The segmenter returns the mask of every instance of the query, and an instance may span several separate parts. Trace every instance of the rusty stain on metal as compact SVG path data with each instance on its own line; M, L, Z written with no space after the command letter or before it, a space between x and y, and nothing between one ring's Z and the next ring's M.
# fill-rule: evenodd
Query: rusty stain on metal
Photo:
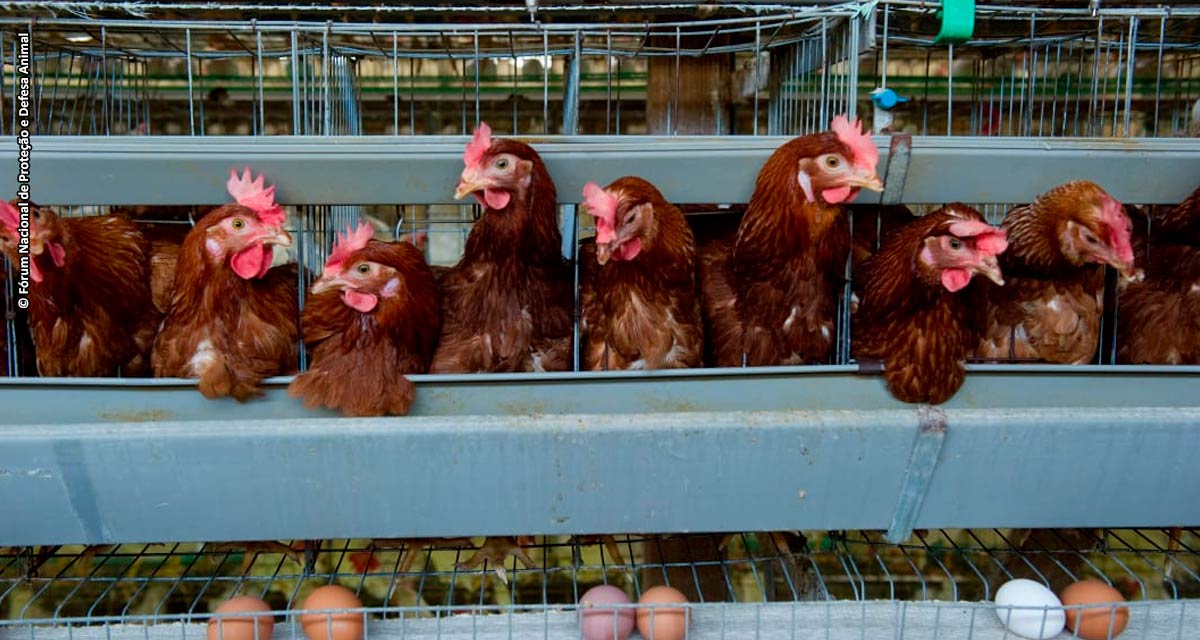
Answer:
M119 411L105 411L98 414L103 421L120 422L152 422L165 421L174 417L174 412L161 409L151 409L149 410Z

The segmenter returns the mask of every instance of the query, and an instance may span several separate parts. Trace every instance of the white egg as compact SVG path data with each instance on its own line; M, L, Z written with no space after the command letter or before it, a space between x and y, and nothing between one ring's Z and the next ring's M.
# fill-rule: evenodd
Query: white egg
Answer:
M1005 583L997 590L995 598L996 612L1001 622L1013 633L1025 638L1040 640L1053 637L1062 632L1065 626L1065 614L1060 600L1052 591L1040 583L1026 579L1015 579Z

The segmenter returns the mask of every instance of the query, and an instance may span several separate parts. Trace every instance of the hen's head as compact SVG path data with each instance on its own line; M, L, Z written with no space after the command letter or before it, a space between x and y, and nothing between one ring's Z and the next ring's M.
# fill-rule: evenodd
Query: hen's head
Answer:
M381 299L395 298L403 289L405 282L404 272L407 267L423 262L423 255L411 242L385 243L373 240L374 230L370 224L360 223L356 229L340 233L325 264L322 276L312 285L311 291L314 295L329 291L339 290L342 301L348 306L362 313L372 312L379 304Z
M226 186L238 203L225 205L204 216L191 233L203 234L205 251L211 262L223 264L227 262L238 276L246 280L263 277L272 265L274 245L289 247L292 241L290 234L282 228L285 220L285 212L274 200L274 186L264 188L261 174L255 181L250 181L250 172L248 168L240 179L233 171Z
M1132 224L1121 203L1092 182L1080 180L1067 183L1039 196L1035 205L1042 215L1054 216L1060 250L1067 260L1076 265L1094 263L1110 265L1129 276L1134 270L1134 255L1131 242Z
M66 251L61 239L61 221L53 210L30 203L29 210L29 253L34 259L29 262L31 279L35 282L41 282L44 278L39 262L38 257L48 253L54 267L63 267L65 263ZM0 241L5 252L15 264L19 260L20 230L20 215L15 200L11 202L0 202Z
M632 260L654 240L659 227L654 215L657 208L670 206L654 186L641 178L629 176L618 179L603 189L593 182L589 182L583 189L585 212L596 218L596 260L602 265L611 260Z
M530 146L517 141L505 139L493 140L490 128L486 123L481 123L464 153L464 166L454 196L456 200L472 195L486 208L499 211L505 209L515 196L519 200L523 200L534 178L535 168L541 162L538 154Z
M797 138L780 147L768 161L760 175L760 184L766 175L771 180L787 180L790 192L803 201L836 204L851 201L863 187L877 192L883 190L883 184L876 171L880 153L868 133L862 131L860 121L850 122L844 114L833 119L830 131Z
M981 275L1002 286L1004 282L997 257L1007 248L1006 232L988 224L979 212L961 203L952 203L926 216L925 221L930 227L925 236L917 259L922 280L932 285L939 283L950 292L956 292L967 286L974 275Z

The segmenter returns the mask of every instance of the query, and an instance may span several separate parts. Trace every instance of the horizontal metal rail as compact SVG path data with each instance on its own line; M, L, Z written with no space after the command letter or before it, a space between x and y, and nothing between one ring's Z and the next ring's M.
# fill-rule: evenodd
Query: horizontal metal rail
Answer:
M10 510L0 522L0 545L152 541L487 535L814 529L887 529L897 515L902 485L923 494L918 513L904 516L915 527L1168 526L1200 523L1200 471L1193 458L1200 445L1200 404L1197 369L984 368L972 372L960 393L943 407L947 433L927 482L904 483L922 422L920 409L891 400L880 378L856 376L845 366L808 371L791 370L573 375L417 376L418 399L410 418L334 420L332 414L307 411L275 382L265 398L245 404L206 400L184 381L126 381L118 385L82 381L13 379L0 383L6 425L0 426L0 502Z
M229 200L224 187L230 169L251 166L277 184L280 201L295 204L420 204L449 202L462 166L461 154L467 138L442 136L314 137L45 137L33 139L31 184L34 201L50 205L107 204L219 204ZM1180 202L1195 188L1200 171L1200 139L1084 139L945 137L913 138L912 157L901 201L909 203L975 202L1022 202L1068 180L1091 179L1123 201L1140 204ZM520 138L533 144L546 160L563 203L578 202L583 184L592 180L603 183L624 175L639 175L656 183L669 200L682 203L747 202L762 163L787 137L661 137L551 136ZM17 150L14 138L0 140L0 162L15 166ZM16 171L0 175L0 193L15 193ZM888 138L876 137L886 167ZM874 194L862 194L858 201L871 203Z

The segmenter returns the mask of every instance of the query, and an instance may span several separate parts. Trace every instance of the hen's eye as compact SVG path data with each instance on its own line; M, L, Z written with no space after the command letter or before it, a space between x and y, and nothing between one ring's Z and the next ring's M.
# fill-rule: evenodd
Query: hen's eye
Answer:
M631 212L626 215L624 220L625 224L630 224L635 220L636 216L635 212Z
M949 238L949 247L953 250L959 250L962 248L963 244L960 239L954 238Z
M1096 244L1098 241L1095 235L1089 231L1085 231L1083 234L1084 241L1090 244Z
M825 166L831 169L835 169L839 167L841 163L841 159L835 155L826 155L824 161Z
M509 166L509 160L506 158L501 158L496 161L494 165L497 169L502 170L506 170Z
M366 263L362 263L357 266L357 270L359 274L364 274L364 275L369 273L371 269L370 265Z
M232 228L236 230L240 230L244 228L245 224L244 220L240 218L234 218L231 222Z

